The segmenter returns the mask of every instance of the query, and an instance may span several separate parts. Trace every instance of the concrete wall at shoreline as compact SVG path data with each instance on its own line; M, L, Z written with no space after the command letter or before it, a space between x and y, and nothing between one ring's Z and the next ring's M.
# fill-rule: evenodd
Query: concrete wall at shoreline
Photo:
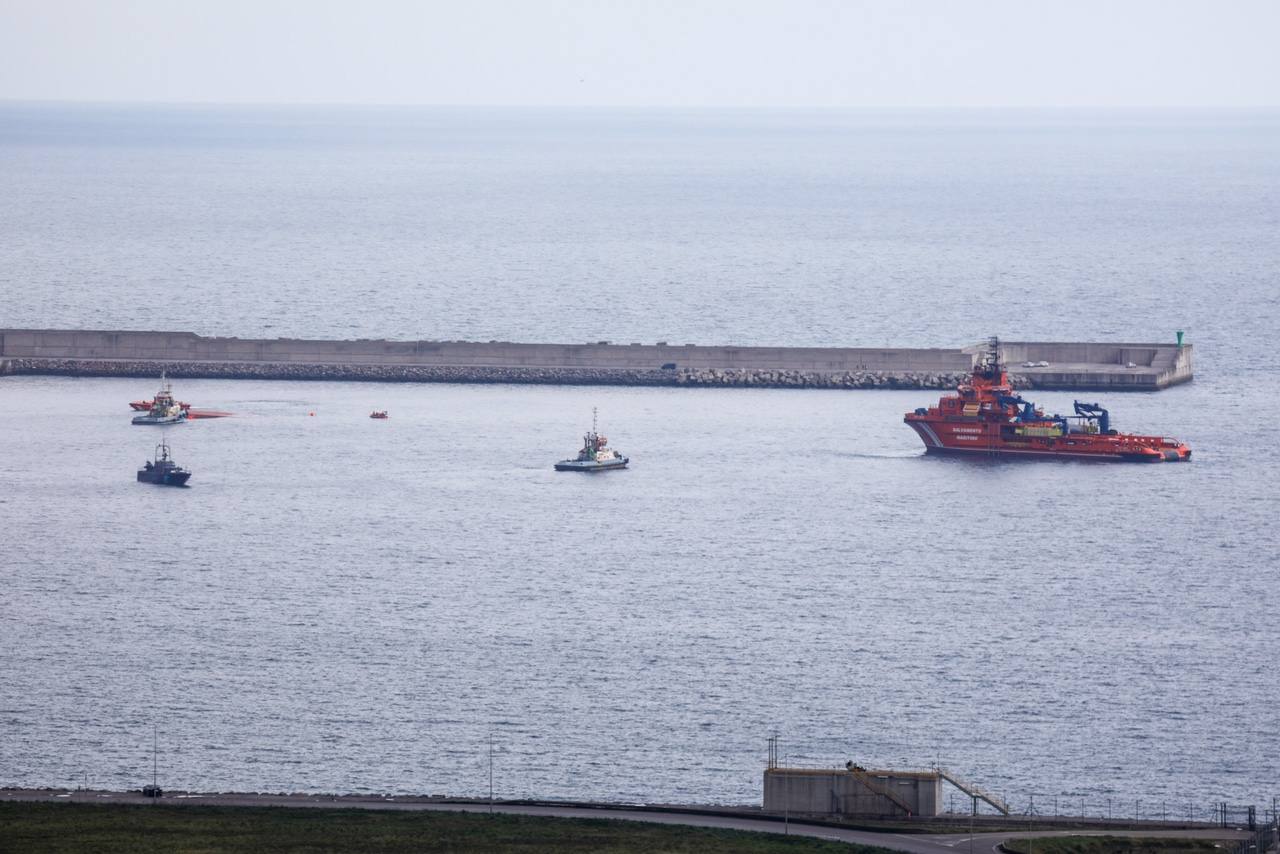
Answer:
M980 346L964 348L805 348L632 344L542 344L365 340L345 341L277 339L208 338L185 332L0 329L0 360L9 360L11 372L113 375L154 375L164 368L177 376L251 376L260 378L483 382L520 382L679 385L742 385L862 388L885 387L951 387L972 365ZM1178 349L1174 345L1010 342L1001 345L1016 382L1023 387L1084 389L1089 388L1152 390L1191 379L1190 346ZM1022 368L1024 361L1048 361L1048 368Z

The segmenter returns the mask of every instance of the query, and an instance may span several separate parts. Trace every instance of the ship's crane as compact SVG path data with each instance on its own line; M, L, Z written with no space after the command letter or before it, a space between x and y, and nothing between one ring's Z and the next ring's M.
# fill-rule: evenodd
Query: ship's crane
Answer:
M1035 405L1018 395L1011 395L999 394L997 397L998 404L1002 407L1009 406L1014 406L1019 407L1020 411L1016 420L1025 422L1042 420L1036 412Z
M1101 434L1110 434L1109 412L1097 403L1082 403L1074 400L1073 404L1076 415L1087 421L1096 421Z

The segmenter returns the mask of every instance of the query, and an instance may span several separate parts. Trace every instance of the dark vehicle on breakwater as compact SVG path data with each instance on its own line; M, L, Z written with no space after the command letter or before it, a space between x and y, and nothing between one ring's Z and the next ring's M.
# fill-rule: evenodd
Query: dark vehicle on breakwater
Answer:
M157 446L154 461L148 459L137 473L137 482L161 485L183 487L192 476L192 472L178 465L172 460L168 443L162 442Z

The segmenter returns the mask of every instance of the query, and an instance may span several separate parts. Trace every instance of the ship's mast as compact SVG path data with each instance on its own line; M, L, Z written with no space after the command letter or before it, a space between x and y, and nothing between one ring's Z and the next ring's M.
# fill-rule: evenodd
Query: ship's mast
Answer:
M991 336L987 342L987 348L981 360L981 373L985 378L994 382L998 380L1001 372L999 341L998 336Z

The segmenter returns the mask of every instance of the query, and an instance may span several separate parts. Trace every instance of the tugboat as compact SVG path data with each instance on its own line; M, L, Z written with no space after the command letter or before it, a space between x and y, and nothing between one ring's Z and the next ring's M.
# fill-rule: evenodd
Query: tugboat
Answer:
M376 420L385 420L389 418L388 410L376 410L371 413L369 417Z
M979 356L969 381L958 386L958 393L942 397L935 407L919 408L904 416L904 422L913 428L924 442L927 453L977 454L995 456L1089 459L1138 462L1173 462L1190 460L1191 450L1177 439L1121 433L1111 428L1109 412L1098 404L1074 401L1074 416L1049 415L1014 392L1000 355L998 338L990 338L986 352Z
M183 423L188 417L188 410L174 400L170 385L162 373L162 388L156 395L148 412L132 418L132 424L139 425L161 425Z
M137 472L137 481L159 485L176 486L185 486L192 473L188 470L178 465L171 459L169 446L163 440L157 447L154 461L149 460L145 462L144 467Z
M607 446L607 438L597 432L597 411L593 407L593 422L591 431L584 435L584 445L575 459L567 459L556 463L554 467L556 471L594 472L625 468L630 460Z

